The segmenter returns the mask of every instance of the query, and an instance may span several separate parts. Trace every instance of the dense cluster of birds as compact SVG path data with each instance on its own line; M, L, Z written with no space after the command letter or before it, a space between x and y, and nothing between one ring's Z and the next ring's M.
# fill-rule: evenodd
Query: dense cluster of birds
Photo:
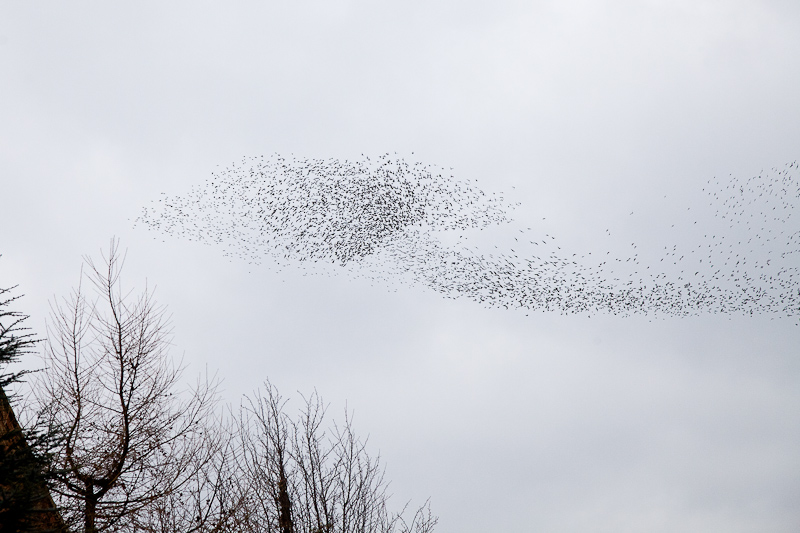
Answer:
M569 313L660 314L684 316L706 312L790 316L800 314L800 227L792 216L800 194L800 168L796 162L747 178L711 179L705 186L709 207L681 217L677 224L683 228L681 244L666 245L646 262L637 251L625 257L612 257L609 250L599 262L589 254L566 253L551 235L538 235L530 228L516 228L510 214L516 206L497 194L487 194L470 182L458 180L446 168L408 162L395 154L374 158L364 157L356 161L270 157L246 158L214 173L210 179L181 196L165 196L144 209L137 222L161 233L188 238L221 247L224 253L256 264L268 259L280 265L334 264L351 272L385 281L401 279L423 284L448 297L467 297L488 306ZM493 227L501 227L513 242L503 248L475 245L471 237Z

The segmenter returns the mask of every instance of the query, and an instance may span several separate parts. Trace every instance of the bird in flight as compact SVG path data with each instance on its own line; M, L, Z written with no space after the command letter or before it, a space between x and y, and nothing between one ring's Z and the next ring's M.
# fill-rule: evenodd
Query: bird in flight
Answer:
M796 162L747 178L710 179L703 190L709 199L706 218L688 219L689 207L672 226L686 224L697 245L668 245L645 265L640 246L632 242L628 256L615 257L608 249L602 262L592 262L592 253L567 253L553 235L537 233L534 228L514 228L511 213L518 206L498 194L486 193L473 183L455 178L451 169L406 160L395 153L355 160L287 158L277 155L245 158L218 171L183 195L165 196L144 208L135 222L157 232L217 246L225 255L258 264L267 260L306 269L325 262L383 282L401 279L426 286L449 298L468 298L486 306L567 313L654 314L682 316L710 313L789 316L800 314L800 228L792 215L800 197L800 168ZM513 245L490 250L469 240L482 232L512 226Z

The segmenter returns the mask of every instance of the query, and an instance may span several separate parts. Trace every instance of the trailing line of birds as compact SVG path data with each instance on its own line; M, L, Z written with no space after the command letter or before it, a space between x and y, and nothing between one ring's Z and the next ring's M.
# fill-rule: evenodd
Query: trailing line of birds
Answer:
M497 194L488 194L470 182L458 180L446 168L409 162L393 153L356 160L286 158L279 155L246 158L212 174L210 179L181 196L163 196L145 209L136 221L157 232L219 246L225 254L257 264L268 258L279 264L307 268L319 264L333 264L386 283L404 280L425 285L449 298L467 297L487 306L567 313L657 314L683 316L703 313L800 315L800 224L791 217L800 197L800 167L796 162L747 178L710 179L705 187L710 209L676 222L699 239L694 245L665 245L659 257L645 262L634 243L629 257L614 257L609 250L599 263L591 254L568 254L551 235L539 236L530 228L514 228L510 213L516 206ZM502 249L470 244L470 237L499 225L515 243Z

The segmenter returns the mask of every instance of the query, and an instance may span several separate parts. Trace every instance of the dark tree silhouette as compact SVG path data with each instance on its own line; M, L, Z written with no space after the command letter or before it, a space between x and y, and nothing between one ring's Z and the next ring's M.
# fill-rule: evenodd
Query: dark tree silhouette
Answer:
M26 431L19 424L13 410L12 399L5 393L8 386L21 380L29 371L0 372L0 532L27 532L64 531L64 524L56 510L47 485L50 462L50 451L58 443L58 432L51 428L36 426ZM11 310L8 306L19 297L10 296L12 289L0 289L0 368L17 361L24 355L29 355L38 340L24 325L27 316Z

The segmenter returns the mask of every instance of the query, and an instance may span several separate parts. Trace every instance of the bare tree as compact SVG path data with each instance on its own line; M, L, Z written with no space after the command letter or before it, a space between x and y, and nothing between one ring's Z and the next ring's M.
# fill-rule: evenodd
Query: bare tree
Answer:
M225 435L224 440L215 440L215 453L211 455L211 460L205 460L204 454L194 458L195 462L203 461L191 467L189 479L183 486L159 499L146 509L146 517L139 520L140 524L148 524L147 531L153 533L211 533L236 532L241 530L240 523L247 521L247 487L241 472L236 469L235 456L238 450L238 442L230 437L234 434L230 425L221 420L217 436Z
M379 457L368 455L365 442L356 437L347 413L342 425L325 426L325 405L315 393L306 400L304 409L296 423L284 411L285 404L276 389L267 381L265 394L249 398L236 417L217 416L216 384L204 378L184 393L178 392L182 370L167 357L171 336L168 317L146 289L142 293L124 292L119 277L125 259L121 257L115 240L100 266L87 257L79 286L69 297L53 304L44 353L47 366L33 387L41 417L64 437L52 457L53 493L69 527L86 533L112 532L183 533L263 532L286 533L430 533L437 521L426 503L407 519L405 506L400 512L389 512L387 486ZM90 299L82 289L87 279L94 288L94 298Z
M412 516L406 517L406 507L395 513L389 512L387 486L379 457L372 457L367 453L366 443L354 435L350 416L346 414L343 424L325 428L324 423L326 407L316 393L307 398L298 421L294 422L284 411L285 403L275 387L266 381L266 394L258 393L241 408L238 420L238 427L242 445L239 464L250 485L248 494L249 522L242 530L284 533L431 533L437 521L426 502Z
M147 289L138 294L123 291L119 275L124 263L115 240L100 265L85 257L86 274L82 268L80 284L71 296L53 304L44 353L47 367L33 389L41 413L53 424L61 427L65 441L54 456L55 498L70 526L88 533L107 531L209 531L224 523L229 497L222 495L224 464L230 457L215 410L217 402L216 384L201 378L191 390L179 392L182 368L173 364L167 353L172 338L168 318ZM86 278L93 285L95 297L91 300L82 288Z
M242 445L238 463L248 481L249 505L251 522L249 528L255 531L293 533L295 529L292 513L289 480L293 473L288 472L290 456L290 421L282 412L284 404L276 389L269 386L266 397L257 396L249 401L249 408L240 411L238 436Z

